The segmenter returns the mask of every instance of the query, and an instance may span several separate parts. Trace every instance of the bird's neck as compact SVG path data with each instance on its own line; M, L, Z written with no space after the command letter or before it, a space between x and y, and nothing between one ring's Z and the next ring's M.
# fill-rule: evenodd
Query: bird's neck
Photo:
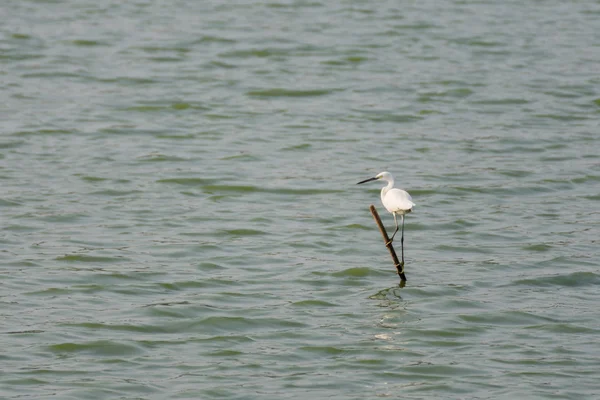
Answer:
M389 190L393 187L394 183L394 181L388 181L388 185L382 188L381 191L381 198L383 202L383 199Z

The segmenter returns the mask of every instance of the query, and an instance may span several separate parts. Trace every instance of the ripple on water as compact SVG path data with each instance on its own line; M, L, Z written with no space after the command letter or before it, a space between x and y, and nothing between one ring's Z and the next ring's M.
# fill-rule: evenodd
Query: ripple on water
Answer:
M216 182L216 179L196 178L167 178L163 179L156 180L157 183L172 184L180 185L185 186L199 186L212 184Z
M21 203L14 201L2 199L0 199L0 207L17 207L22 205Z
M69 342L60 343L47 346L47 350L59 354L64 354L75 353L86 354L101 357L124 356L124 357L141 354L145 351L139 346L135 345L130 342L124 343L112 340L94 340L92 341L85 341L77 343Z
M256 90L247 92L248 96L269 98L270 97L313 97L327 95L333 93L341 89L334 88L330 89L299 90L279 88L274 89Z
M355 267L349 268L330 274L335 277L353 277L351 278L360 277L365 277L373 274L380 275L380 274L370 268L366 267Z
M521 249L526 251L541 252L547 252L552 250L554 248L550 245L546 244L534 244L532 245L522 246Z
M322 300L319 300L315 299L313 300L307 300L297 301L292 303L292 306L297 307L303 308L312 309L316 307L324 307L328 308L331 307L335 307L338 305L333 303Z
M568 323L553 323L549 324L541 324L529 326L524 329L530 329L536 331L544 331L552 333L582 334L596 335L600 333L600 329L595 329L580 325L576 324Z
M55 258L57 261L61 261L75 263L106 263L110 264L123 262L131 260L127 258L122 256L117 257L103 256L97 256L85 254L66 254L68 255L60 256Z
M539 287L560 286L575 287L596 286L600 284L600 274L589 271L579 271L567 274L560 274L548 276L541 276L534 278L526 278L513 281L513 285L521 285L531 287Z
M137 190L128 190L106 189L102 189L104 190L99 190L88 193L90 194L88 195L95 196L119 197L121 197L135 195L139 195L144 192Z
M0 142L0 149L12 149L17 148L21 146L26 143L24 140L14 140L12 141L4 141Z
M248 332L267 331L275 329L281 329L285 330L302 328L306 327L305 323L277 318L259 318L228 316L212 316L204 318L192 323L185 323L188 327L201 332L211 333L224 332Z
M529 312L518 310L511 310L503 311L496 311L482 312L475 314L459 314L457 317L466 322L474 324L480 324L492 326L500 326L504 325L511 326L527 326L554 321L553 319Z
M313 188L309 189L293 188L285 187L287 188L272 188L249 185L203 185L202 188L205 192L212 193L218 192L235 193L269 193L285 195L303 195L326 194L331 194L342 193L342 190L328 189L319 189Z

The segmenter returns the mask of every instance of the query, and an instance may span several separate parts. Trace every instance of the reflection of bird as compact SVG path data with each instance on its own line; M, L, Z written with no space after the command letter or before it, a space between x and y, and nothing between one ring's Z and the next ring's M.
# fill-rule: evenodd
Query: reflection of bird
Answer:
M390 172L382 172L373 177L357 183L360 184L376 180L383 180L388 182L387 186L383 187L381 191L381 199L383 204L387 211L393 214L396 226L396 228L392 236L386 245L390 244L393 240L395 235L399 229L397 219L397 215L401 216L402 229L401 234L402 260L402 265L404 264L403 245L404 219L404 215L412 211L412 208L415 206L409 193L401 189L393 188L394 184L394 178Z

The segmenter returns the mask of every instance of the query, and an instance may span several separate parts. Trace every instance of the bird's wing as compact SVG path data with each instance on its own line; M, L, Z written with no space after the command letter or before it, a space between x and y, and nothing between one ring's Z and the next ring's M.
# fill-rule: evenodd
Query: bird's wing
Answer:
M386 195L384 201L384 205L388 211L392 212L397 211L404 211L412 209L415 205L410 194L403 190L394 188L389 191Z

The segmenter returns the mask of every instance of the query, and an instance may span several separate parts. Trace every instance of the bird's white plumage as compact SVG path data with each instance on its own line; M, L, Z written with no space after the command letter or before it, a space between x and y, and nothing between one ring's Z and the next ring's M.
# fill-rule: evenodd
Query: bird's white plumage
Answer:
M383 188L381 197L383 205L389 213L405 214L411 211L415 204L412 201L410 194L403 190L394 188L384 193Z
M403 215L410 212L415 205L409 193L401 189L393 188L394 184L394 177L388 172L382 172L375 177L379 180L384 180L388 182L388 185L381 190L381 199L384 206L388 212Z

